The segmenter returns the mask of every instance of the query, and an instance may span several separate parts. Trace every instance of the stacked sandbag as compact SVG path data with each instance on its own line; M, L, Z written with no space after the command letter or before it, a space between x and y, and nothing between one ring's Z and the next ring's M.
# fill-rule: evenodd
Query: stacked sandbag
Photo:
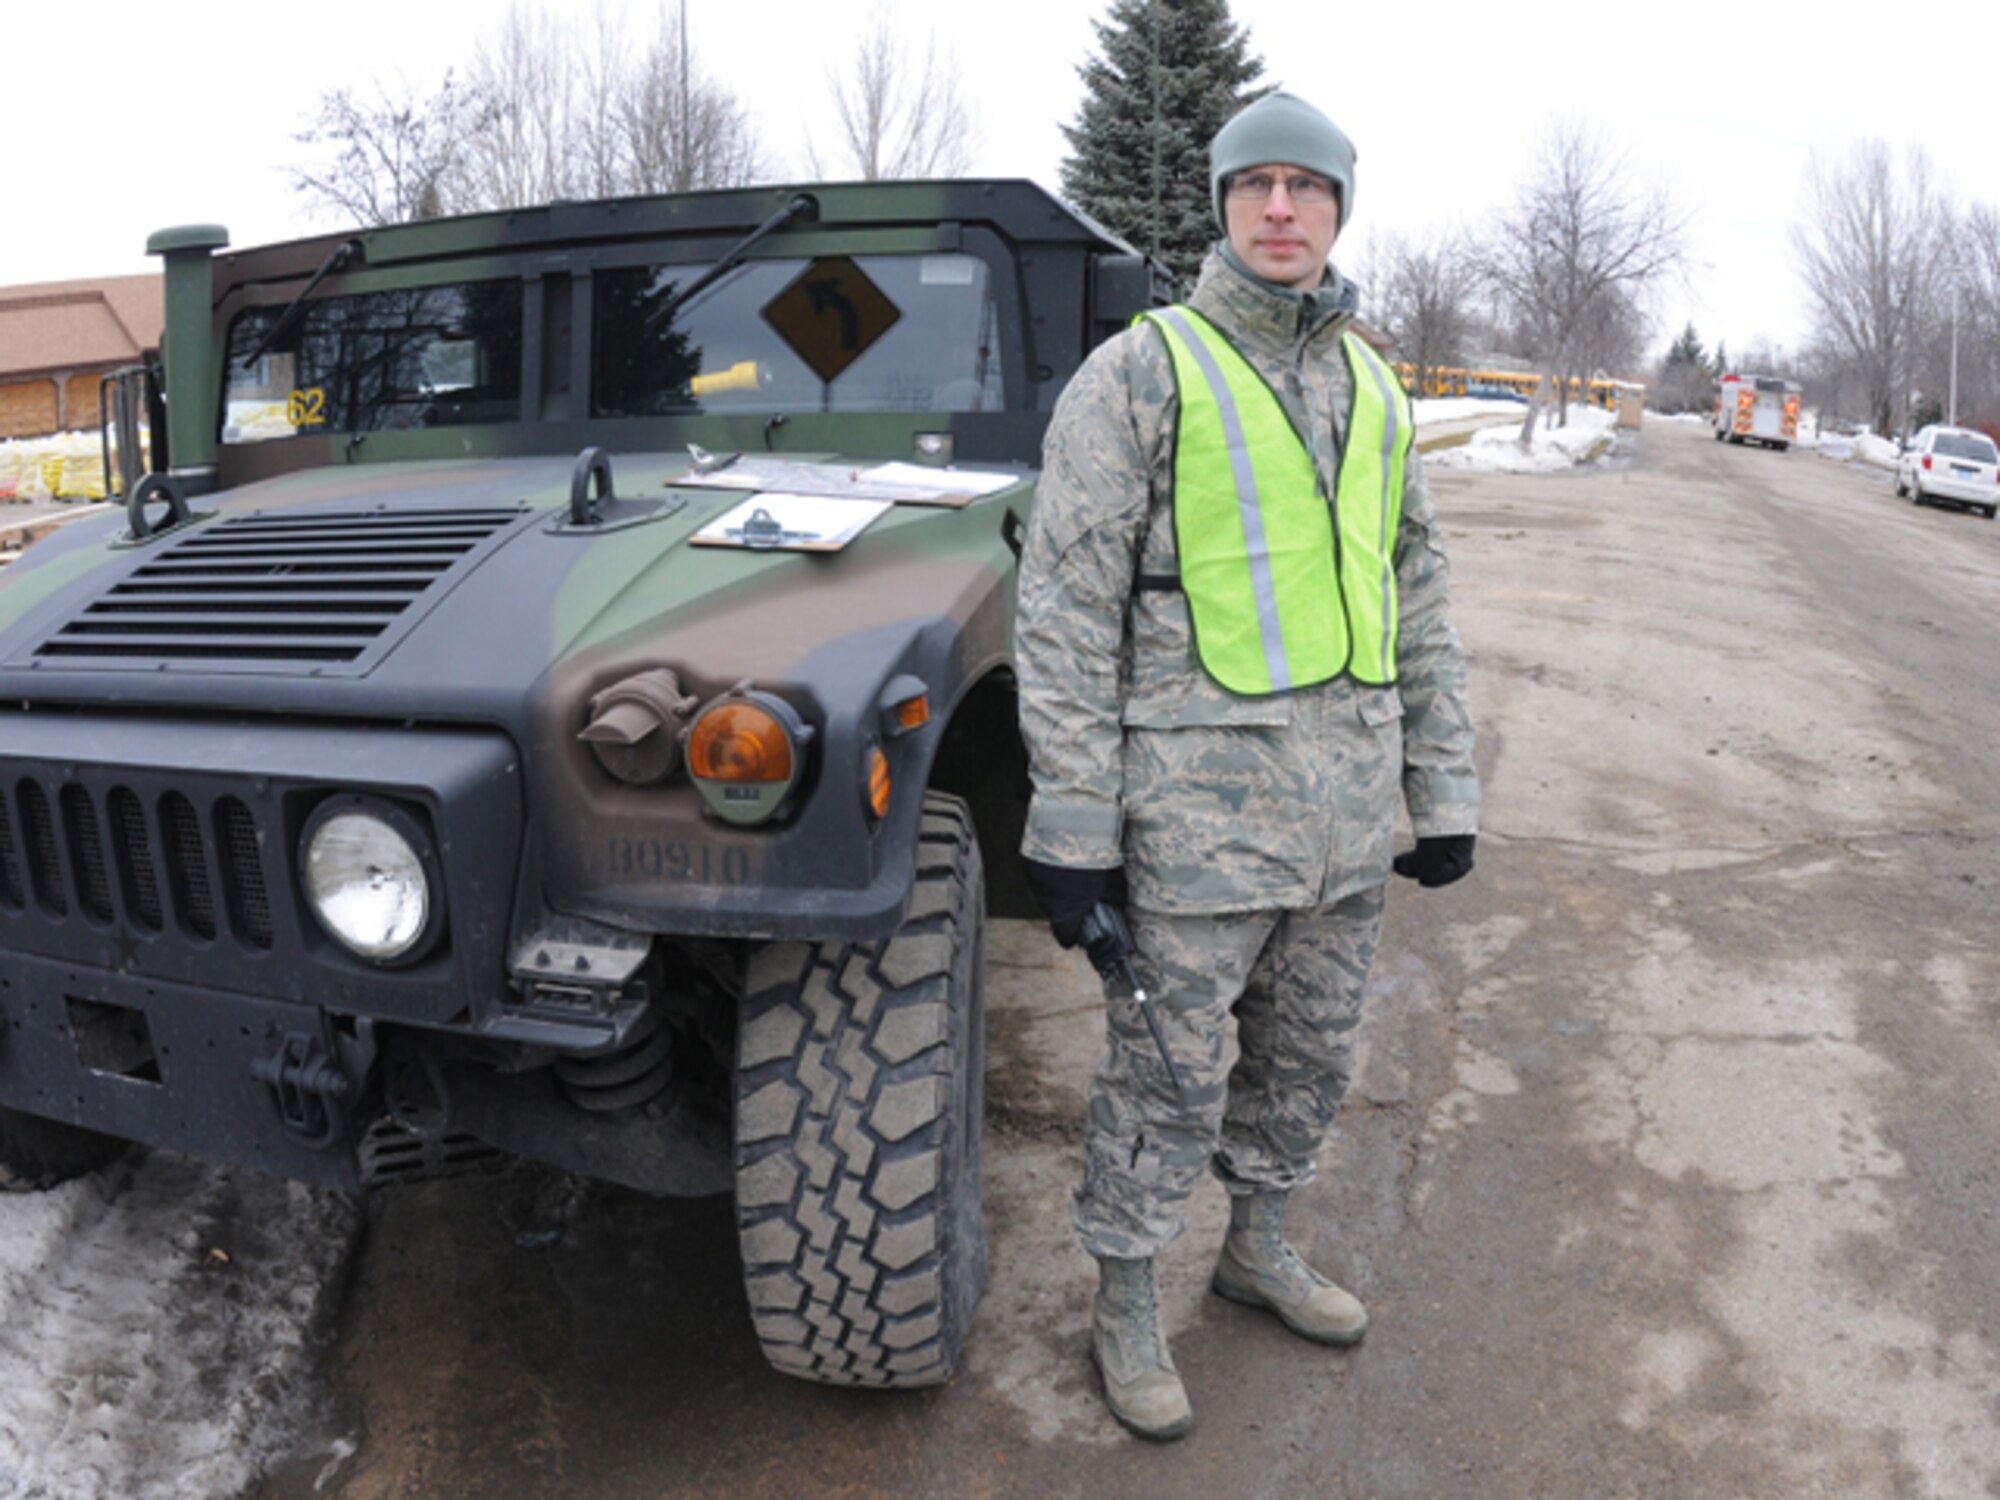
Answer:
M0 441L0 501L30 502L54 500L103 500L108 489L103 460L102 439L95 431L61 433L47 438Z

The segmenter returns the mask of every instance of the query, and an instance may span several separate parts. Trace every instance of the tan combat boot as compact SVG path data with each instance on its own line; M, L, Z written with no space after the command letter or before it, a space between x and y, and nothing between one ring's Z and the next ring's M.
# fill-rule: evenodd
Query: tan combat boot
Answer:
M1093 1305L1092 1352L1104 1382L1107 1404L1119 1422L1142 1437L1164 1441L1182 1436L1192 1427L1192 1413L1186 1392L1172 1362L1160 1322L1152 1260L1104 1258L1100 1260L1100 1286Z
M1367 1327L1367 1311L1357 1299L1309 1266L1284 1240L1283 1227L1287 1194L1269 1191L1231 1196L1231 1224L1211 1282L1214 1292L1231 1301L1274 1311L1287 1327L1310 1340L1333 1345L1350 1345L1361 1341Z

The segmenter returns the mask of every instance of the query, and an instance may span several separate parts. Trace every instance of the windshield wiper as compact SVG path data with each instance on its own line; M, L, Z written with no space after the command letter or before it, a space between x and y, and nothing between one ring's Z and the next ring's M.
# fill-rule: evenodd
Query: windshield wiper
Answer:
M747 252L762 239L796 219L817 222L818 202L810 195L800 194L793 197L787 205L731 247L705 272L683 288L678 288L656 316L664 321L694 296L739 264Z
M365 259L365 249L359 238L351 238L341 243L325 258L298 295L284 310L253 351L240 362L240 368L252 365L274 345L294 332L304 320L306 301L326 277L343 269L351 260L358 261Z

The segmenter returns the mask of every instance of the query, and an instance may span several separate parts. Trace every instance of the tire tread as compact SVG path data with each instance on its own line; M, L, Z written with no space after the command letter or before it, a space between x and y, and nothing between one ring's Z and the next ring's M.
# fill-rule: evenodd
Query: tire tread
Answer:
M953 1033L978 1025L977 1004L966 1018L953 1015L953 983L975 989L984 882L970 813L959 800L931 793L922 816L915 889L904 925L885 943L774 944L754 960L739 1046L737 1163L739 1236L756 1332L772 1365L782 1371L822 1382L902 1387L935 1384L950 1376L984 1277L984 1248L975 1209L948 1198L967 1184L948 1180L951 1151L967 1151L976 1188L977 1140L957 1142L960 1089L979 1085L956 1074L978 1066L977 1037ZM779 1101L790 1104L789 1129L771 1128L785 1113Z

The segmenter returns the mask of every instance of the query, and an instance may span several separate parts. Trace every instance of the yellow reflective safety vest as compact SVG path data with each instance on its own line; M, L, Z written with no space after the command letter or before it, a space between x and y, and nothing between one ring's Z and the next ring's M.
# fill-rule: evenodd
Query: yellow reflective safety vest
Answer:
M1202 665L1222 686L1241 695L1264 696L1325 682L1344 674L1366 685L1394 684L1398 609L1394 556L1414 416L1397 375L1367 343L1349 331L1341 337L1352 377L1353 401L1330 505L1310 450L1271 388L1221 332L1194 310L1181 304L1141 315L1163 333L1173 361L1179 397L1174 473L1174 520L1182 589L1188 599L1195 646Z

